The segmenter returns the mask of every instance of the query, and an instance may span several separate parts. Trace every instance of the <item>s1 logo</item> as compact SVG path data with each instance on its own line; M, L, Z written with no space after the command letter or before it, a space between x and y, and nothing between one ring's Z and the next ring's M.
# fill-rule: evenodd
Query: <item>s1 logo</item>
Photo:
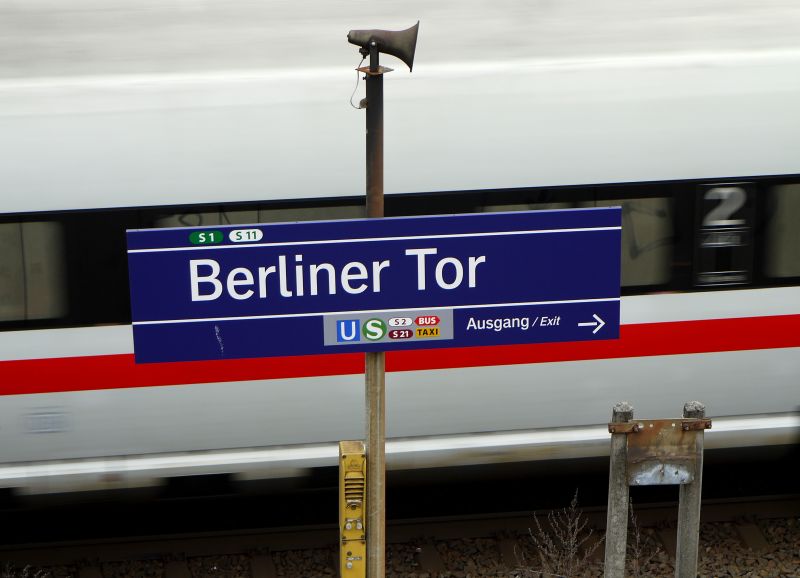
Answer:
M189 240L191 244L196 245L217 244L223 242L223 235L221 231L211 230L213 231L197 231L190 233Z

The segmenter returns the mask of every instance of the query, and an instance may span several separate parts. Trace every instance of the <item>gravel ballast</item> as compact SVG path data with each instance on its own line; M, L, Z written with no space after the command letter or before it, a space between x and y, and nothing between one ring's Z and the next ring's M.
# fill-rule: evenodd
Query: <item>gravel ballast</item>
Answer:
M530 534L509 534L501 537L471 538L452 540L421 540L416 543L388 544L386 578L531 578L555 574L541 574L540 552ZM754 549L743 542L739 525L730 522L706 523L701 526L698 575L702 577L771 578L800 578L800 518L760 520L755 526L764 540ZM154 559L103 563L78 567L25 568L0 565L0 578L168 578L170 561ZM674 525L661 528L645 528L640 531L637 554L630 551L636 544L634 534L629 539L628 577L670 577L674 575L673 556L666 538L675 531ZM298 578L325 578L338 576L338 549L334 545L323 549L278 551L270 553L275 577ZM190 578L254 578L251 568L254 553L236 555L191 557L182 561ZM602 543L570 576L603 577L603 548ZM424 547L430 554L421 556ZM596 540L597 532L589 541Z

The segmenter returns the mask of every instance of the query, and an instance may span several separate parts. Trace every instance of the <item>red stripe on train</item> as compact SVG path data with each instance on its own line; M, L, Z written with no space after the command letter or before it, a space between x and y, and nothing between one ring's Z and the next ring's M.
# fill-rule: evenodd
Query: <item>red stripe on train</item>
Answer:
M620 329L620 339L616 340L392 352L387 355L387 371L402 371L650 356L793 347L800 347L800 315L624 325ZM24 394L269 379L358 374L364 370L364 354L316 355L312 356L136 365L132 354L0 361L0 395Z

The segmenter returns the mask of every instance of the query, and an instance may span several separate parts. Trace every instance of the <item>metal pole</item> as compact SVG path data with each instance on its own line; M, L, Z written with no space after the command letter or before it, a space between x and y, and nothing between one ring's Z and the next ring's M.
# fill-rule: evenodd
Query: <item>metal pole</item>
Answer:
M605 545L604 578L624 578L626 556L629 498L629 486L627 476L627 433L611 433L610 467ZM612 423L625 423L633 420L633 407L626 402L620 402L614 406L612 413Z
M704 441L704 434L702 430L696 433L696 442L695 475L692 483L680 485L675 574L676 578L695 578L697 574L702 480ZM688 418L701 419L705 418L705 407L701 402L694 401L684 404L683 417Z
M379 53L377 45L373 40L370 44L369 55L369 73L366 80L366 159L367 217L384 217L383 169L383 77L379 64Z
M365 354L367 470L367 514L366 525L367 547L367 578L384 578L385 573L385 352L371 352ZM384 216L383 181L383 77L379 68L379 55L377 43L372 41L369 50L370 60L366 83L366 177L367 181L366 210L368 218L380 218Z

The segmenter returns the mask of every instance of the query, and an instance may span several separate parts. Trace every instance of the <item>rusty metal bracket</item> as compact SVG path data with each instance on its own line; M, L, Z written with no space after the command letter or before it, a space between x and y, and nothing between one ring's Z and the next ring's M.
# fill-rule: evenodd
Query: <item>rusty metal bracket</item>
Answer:
M698 460L698 446L697 441L711 424L710 420L703 418L683 418L676 419L639 420L630 424L638 427L630 429L638 435L626 436L627 448L628 485L656 485L689 484L695 479Z
M647 420L648 423L638 421L618 423L608 423L608 432L614 434L623 434L638 433L644 430L648 424L655 420ZM702 431L706 429L711 429L712 425L712 419L683 418L671 420L662 420L665 421L670 421L675 424L680 423L682 431Z
M711 419L685 418L680 420L682 427L682 431L702 431L706 429L711 429L712 425Z
M373 70L368 66L361 67L356 69L356 70L365 74L369 76L379 76L389 72L393 71L394 69L387 67L381 66L377 66L377 70Z
M622 433L626 434L631 433L638 433L644 426L643 424L636 422L631 422L615 423L611 422L613 423L608 423L608 431L613 434L616 433L620 434Z

